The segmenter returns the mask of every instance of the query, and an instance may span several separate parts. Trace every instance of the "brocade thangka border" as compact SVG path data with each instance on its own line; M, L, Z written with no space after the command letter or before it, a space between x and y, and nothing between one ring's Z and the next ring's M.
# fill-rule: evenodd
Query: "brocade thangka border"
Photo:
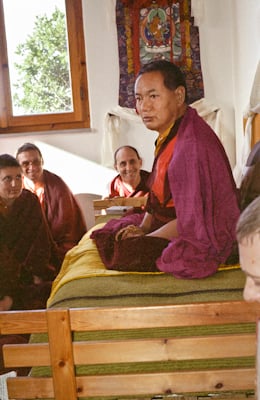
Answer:
M193 19L191 15L191 0L117 0L116 7L116 17L118 40L120 79L119 92L119 105L123 107L135 108L134 89L134 85L135 77L141 66L150 61L157 59L164 59L169 60L175 63L181 68L185 75L187 84L189 103L196 101L204 96L204 90L200 59L199 34L198 28L194 26Z

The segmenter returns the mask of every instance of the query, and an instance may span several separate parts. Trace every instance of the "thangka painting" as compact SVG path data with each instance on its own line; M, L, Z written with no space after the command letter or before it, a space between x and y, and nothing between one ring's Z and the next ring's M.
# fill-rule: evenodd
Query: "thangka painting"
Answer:
M203 82L200 59L199 36L198 28L194 26L191 14L191 0L117 0L116 7L116 16L118 39L119 63L120 73L119 106L135 108L134 89L135 77L141 66L153 60L164 59L171 61L178 65L182 70L186 78L189 101L191 103L203 97L204 93Z

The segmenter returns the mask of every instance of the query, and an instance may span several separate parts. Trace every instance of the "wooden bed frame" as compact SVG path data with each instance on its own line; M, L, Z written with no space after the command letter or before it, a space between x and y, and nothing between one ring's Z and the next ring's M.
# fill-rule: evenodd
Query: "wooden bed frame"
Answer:
M234 368L217 369L209 367L205 369L144 373L139 372L81 376L75 372L77 365L167 361L172 360L186 360L217 359L249 357L256 358L256 333L231 333L196 336L192 333L187 337L163 337L116 340L106 339L79 342L73 339L73 332L123 330L146 330L162 327L208 326L252 323L256 325L260 312L260 304L240 301L230 301L144 307L105 307L73 309L53 309L30 311L0 312L0 334L48 333L48 343L33 343L14 345L5 345L3 349L5 365L12 368L26 366L51 366L52 377L29 376L7 378L9 399L45 399L49 398L74 400L82 398L112 396L117 399L127 395L132 399L147 396L151 398L156 395L172 395L174 399L181 398L195 398L192 393L210 393L222 398L221 394L233 400L241 397L236 393L245 392L247 397L254 396L256 377L256 366L248 367L238 366Z
M259 114L254 114L252 121L251 138L251 149L260 139L260 114L258 113ZM245 128L247 120L245 117L243 121L244 129L245 131Z

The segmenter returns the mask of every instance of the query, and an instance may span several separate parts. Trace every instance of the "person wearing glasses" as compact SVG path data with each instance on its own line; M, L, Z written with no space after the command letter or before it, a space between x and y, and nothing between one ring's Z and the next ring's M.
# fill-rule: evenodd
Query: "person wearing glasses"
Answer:
M44 307L49 293L50 285L40 285L44 282L50 282L55 276L54 270L50 264L51 248L48 228L39 202L37 196L29 191L22 188L22 173L20 165L15 158L8 154L2 154L0 157L0 268L1 272L0 287L0 310L3 311L10 309L23 309L40 308ZM47 290L44 295L39 292Z
M52 239L53 248L52 251L52 262L58 273L66 252L77 244L87 229L82 212L73 194L65 182L57 175L43 168L43 158L40 149L35 145L31 143L26 143L17 149L16 158L22 168L23 178L23 187L29 190L37 195L39 199L47 221Z
M2 154L0 157L0 277L0 311L45 308L50 293L52 281L55 276L55 272L50 264L51 248L48 229L40 204L36 195L22 188L22 171L20 165L14 157L8 154ZM8 372L8 368L4 368L3 357L1 349L4 344L13 343L24 343L28 341L29 335L0 335L0 374ZM24 368L19 368L17 372L20 376L28 373L28 369Z

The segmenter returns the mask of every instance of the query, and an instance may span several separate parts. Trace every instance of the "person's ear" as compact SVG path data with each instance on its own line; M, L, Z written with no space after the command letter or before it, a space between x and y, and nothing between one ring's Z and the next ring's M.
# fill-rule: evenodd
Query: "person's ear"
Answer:
M185 102L185 88L182 86L178 86L175 91L177 101L177 105L180 106Z

